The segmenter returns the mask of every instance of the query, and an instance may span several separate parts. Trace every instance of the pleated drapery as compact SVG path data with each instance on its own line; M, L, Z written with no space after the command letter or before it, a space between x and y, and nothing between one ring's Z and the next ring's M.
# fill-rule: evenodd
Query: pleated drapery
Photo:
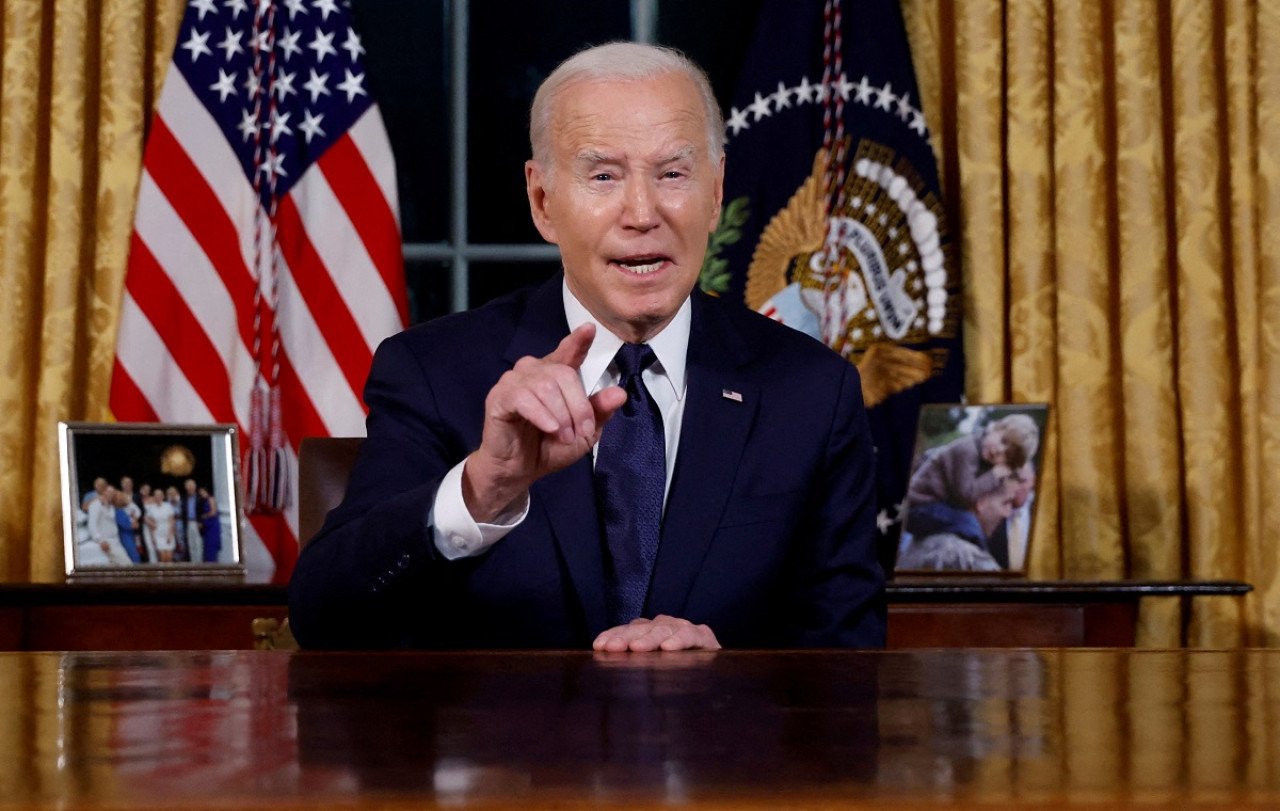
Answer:
M1273 645L1280 641L1280 597L1275 548L1280 522L1280 368L1280 243L1277 239L1280 67L1270 43L1280 41L1280 2L1132 0L1097 2L904 0L904 10L961 250L965 285L966 391L973 402L1046 401L1054 407L1029 570L1033 578L1241 579L1256 587L1251 597L1197 599L1186 622L1176 599L1143 601L1139 642L1148 645Z

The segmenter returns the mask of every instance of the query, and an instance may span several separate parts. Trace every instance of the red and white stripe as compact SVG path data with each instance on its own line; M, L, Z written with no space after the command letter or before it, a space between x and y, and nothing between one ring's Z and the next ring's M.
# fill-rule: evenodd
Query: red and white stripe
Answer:
M253 357L255 224L259 201L237 157L178 69L168 73L145 155L120 324L110 403L117 420L180 423L235 423L241 430L242 448L248 437L251 395L258 370ZM393 158L377 105L371 107L306 173L279 203L276 219L280 384L289 459L295 465L298 444L304 436L356 436L364 434L363 384L378 341L406 325L407 313ZM246 559L261 561L263 545L274 563L273 580L286 580L296 557L297 499L280 515L250 515L253 531L246 533Z

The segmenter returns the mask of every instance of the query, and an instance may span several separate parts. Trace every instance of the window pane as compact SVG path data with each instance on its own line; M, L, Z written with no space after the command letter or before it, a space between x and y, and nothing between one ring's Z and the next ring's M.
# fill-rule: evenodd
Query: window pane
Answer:
M707 72L722 108L727 111L731 105L737 82L751 39L762 0L700 0L696 3L685 0L659 0L657 38L659 43L680 49L696 62Z
M471 21L469 91L468 224L471 243L542 243L530 219L525 191L523 165L528 157L528 111L538 85L558 63L586 45L630 37L630 0L558 0L551 14L548 4L517 0L473 0L470 5Z
M494 298L527 286L543 282L560 270L560 262L472 262L470 268L469 307L476 307Z
M381 0L350 4L367 54L368 86L380 107L396 159L403 238L411 242L447 241L450 227L450 200L448 88L449 67L444 0Z
M450 266L447 262L424 260L405 260L405 266L410 324L421 323L451 312L451 285Z

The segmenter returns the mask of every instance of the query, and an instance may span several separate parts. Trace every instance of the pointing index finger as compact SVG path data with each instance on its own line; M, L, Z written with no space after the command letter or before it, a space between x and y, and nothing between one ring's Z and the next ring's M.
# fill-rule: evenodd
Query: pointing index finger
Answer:
M582 365L594 340L595 332L595 325L589 322L581 325L562 340L555 350L546 356L545 360L552 362L566 365L576 370Z

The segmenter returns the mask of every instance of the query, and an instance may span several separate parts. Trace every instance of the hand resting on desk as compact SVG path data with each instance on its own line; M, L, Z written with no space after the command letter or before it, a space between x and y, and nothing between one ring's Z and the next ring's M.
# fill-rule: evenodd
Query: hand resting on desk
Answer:
M640 617L627 624L608 629L597 636L592 645L594 650L612 652L632 651L637 652L691 650L719 650L721 646L712 630L706 625L695 625L687 620L659 614L652 620Z

